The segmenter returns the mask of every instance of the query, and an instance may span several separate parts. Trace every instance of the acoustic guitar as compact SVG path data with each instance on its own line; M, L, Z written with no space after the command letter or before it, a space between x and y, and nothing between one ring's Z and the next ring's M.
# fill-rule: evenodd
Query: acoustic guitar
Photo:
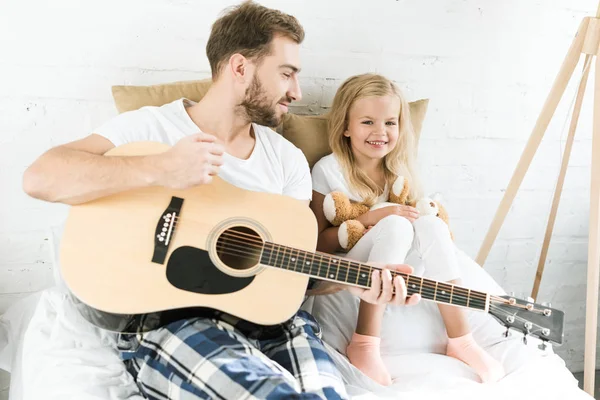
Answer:
M215 176L212 183L182 190L159 187L149 187L123 192L71 207L65 226L60 253L61 272L85 319L104 329L126 333L141 333L165 325L170 313L193 316L199 309L219 310L258 324L271 325L283 322L293 316L302 303L310 277L369 289L374 266L315 251L318 233L316 219L305 203L283 195L242 190ZM509 329L516 329L546 341L562 343L564 315L560 310L508 296L497 296L463 287L406 274L393 272L405 279L409 295L420 293L423 299L489 313ZM168 150L168 145L150 142L137 142L113 148L105 156L130 156L154 154Z

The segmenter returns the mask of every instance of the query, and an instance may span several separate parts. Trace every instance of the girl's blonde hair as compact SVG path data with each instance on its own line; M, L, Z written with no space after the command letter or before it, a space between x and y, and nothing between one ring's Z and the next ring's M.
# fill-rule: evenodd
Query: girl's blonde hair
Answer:
M372 206L385 189L380 187L363 172L357 165L350 143L350 139L343 134L348 128L349 110L355 101L364 97L395 96L400 99L399 134L397 143L393 150L385 156L382 163L386 184L390 190L396 178L401 175L408 179L410 190L408 199L409 203L417 200L420 195L420 186L417 181L415 165L416 147L415 135L411 120L409 105L397 86L387 78L376 74L362 74L347 79L337 90L328 119L329 143L333 153L341 164L346 179L351 189L363 199L365 204Z

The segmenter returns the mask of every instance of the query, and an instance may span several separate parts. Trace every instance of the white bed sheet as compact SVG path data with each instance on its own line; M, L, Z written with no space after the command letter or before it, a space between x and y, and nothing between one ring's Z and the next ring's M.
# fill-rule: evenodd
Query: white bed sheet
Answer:
M120 359L116 350L116 335L100 330L83 319L79 314L63 289L55 287L43 291L37 295L37 301L24 304L16 304L9 309L10 315L3 315L0 321L15 326L12 322L20 313L29 313L31 318L27 327L21 330L21 337L8 348L14 353L12 357L7 354L0 361L13 360L7 368L11 373L11 386L8 400L101 399L125 399L138 400L142 398L136 385ZM14 339L18 332L13 332ZM15 353L16 348L21 354Z
M330 348L330 352L344 377L348 392L356 399L409 399L480 400L511 399L578 400L593 400L593 398L579 388L576 380L566 367L563 360L551 351L541 353L534 343L524 346L520 338L509 339L487 349L494 356L502 361L507 371L507 376L498 382L491 384L481 384L470 368L458 360L438 354L414 354L389 357L385 360L393 378L393 384L389 387L381 386L366 377L348 362L346 358Z
M0 327L13 331L10 335L9 346L0 344L0 366L12 372L10 400L67 399L141 399L137 387L119 359L115 348L115 336L95 328L77 314L63 290L52 288L16 304L0 320ZM387 357L386 362L395 382L388 388L380 386L367 378L331 347L329 349L345 379L349 393L356 399L473 399L484 400L515 398L553 400L592 400L591 396L580 390L575 379L565 366L564 362L549 349L542 353L537 347L537 341L531 340L526 347L519 337L511 337L487 349L505 365L508 375L496 384L480 384L471 370L460 361L437 354L416 354ZM17 340L19 331L24 332L21 340ZM31 315L30 324L26 324L27 314Z

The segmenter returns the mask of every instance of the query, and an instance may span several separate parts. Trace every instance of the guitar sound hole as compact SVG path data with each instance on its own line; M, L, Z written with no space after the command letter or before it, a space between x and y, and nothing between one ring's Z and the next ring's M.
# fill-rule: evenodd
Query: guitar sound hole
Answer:
M252 229L240 226L230 228L224 231L219 237L216 244L216 250L220 261L230 268L237 270L244 270L252 268L259 263L261 253L263 245L262 238Z

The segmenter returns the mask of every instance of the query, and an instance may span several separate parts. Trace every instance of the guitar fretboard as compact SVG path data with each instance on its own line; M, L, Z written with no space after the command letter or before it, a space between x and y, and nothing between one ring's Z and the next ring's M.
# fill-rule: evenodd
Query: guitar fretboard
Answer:
M313 253L269 242L264 243L260 264L305 274L315 278L343 283L364 288L370 288L372 275L375 268L366 264L322 253ZM423 299L485 311L487 311L488 295L485 293L461 287L456 285L440 282L403 273L391 271L393 277L399 275L405 280L408 295L419 293Z

